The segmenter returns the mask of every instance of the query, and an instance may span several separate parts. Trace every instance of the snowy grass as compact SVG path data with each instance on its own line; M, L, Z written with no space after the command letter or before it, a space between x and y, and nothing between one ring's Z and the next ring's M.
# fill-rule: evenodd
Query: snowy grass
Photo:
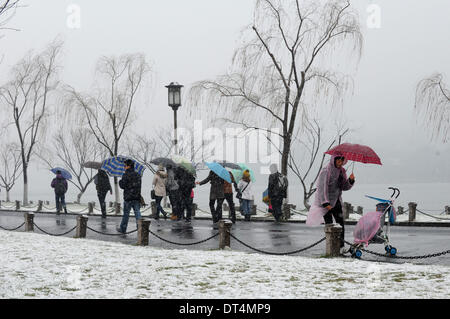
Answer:
M213 299L218 298L406 298L450 298L450 267L430 265L394 264L359 261L348 258L309 258L293 256L271 256L226 250L220 251L168 250L150 247L142 247L117 243L49 236L31 233L0 231L0 298L189 298Z

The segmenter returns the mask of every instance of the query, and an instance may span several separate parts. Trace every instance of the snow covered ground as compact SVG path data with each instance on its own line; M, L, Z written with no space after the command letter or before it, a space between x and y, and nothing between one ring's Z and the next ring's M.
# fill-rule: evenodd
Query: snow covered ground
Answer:
M291 256L273 256L236 252L228 250L220 251L166 250L157 248L132 246L118 243L50 236L31 233L0 231L0 298L198 298L205 299L226 298L425 298L450 298L450 267L439 266L367 262L345 258L310 258Z

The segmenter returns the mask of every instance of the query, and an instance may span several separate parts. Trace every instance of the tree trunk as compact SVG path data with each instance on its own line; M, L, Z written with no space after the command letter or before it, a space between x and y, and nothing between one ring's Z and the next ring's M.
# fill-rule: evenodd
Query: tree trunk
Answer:
M28 181L27 168L25 164L23 167L23 179L24 183L23 188L23 204L24 206L28 205Z
M116 203L120 203L119 191L118 178L116 177L114 177L114 183L115 195L115 199Z
M80 191L82 192L78 193L76 203L79 204L80 204L82 195L84 194L84 191Z
M8 189L6 189L6 202L10 202L10 190Z

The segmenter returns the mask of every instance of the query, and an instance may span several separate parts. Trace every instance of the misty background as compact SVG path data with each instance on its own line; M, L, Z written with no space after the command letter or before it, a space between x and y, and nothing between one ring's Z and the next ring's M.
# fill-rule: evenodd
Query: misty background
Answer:
M190 84L203 79L211 79L226 72L243 28L252 22L254 1L248 0L158 0L144 1L132 0L125 2L100 0L92 1L42 0L38 1L24 0L8 26L20 29L20 32L8 31L0 41L0 53L3 57L0 67L0 80L3 84L8 78L8 70L30 49L40 50L58 36L64 41L61 80L82 91L88 91L93 81L95 64L100 56L119 55L124 53L143 52L150 61L153 73L139 105L139 115L133 124L132 131L137 133L150 132L159 127L173 127L173 111L167 106L167 90L164 86L175 80L184 85L182 106L178 112L179 126L189 126L193 119L189 115L185 96ZM414 107L416 87L419 81L437 72L450 76L450 2L445 0L376 0L352 1L352 6L358 10L364 39L362 55L358 65L349 71L353 78L353 93L346 95L342 110L345 121L352 130L345 138L345 142L365 144L373 148L382 160L383 166L355 164L355 175L359 184L382 184L433 183L434 187L427 186L414 188L418 195L439 189L444 197L450 190L450 172L448 162L450 155L450 145L431 140L426 126L415 113ZM47 198L53 200L49 186L53 176L44 165L35 158L30 169L30 199L39 199L32 195L43 194L43 188L49 187ZM371 13L367 11L372 3L380 7L380 28L369 28L367 22ZM72 12L69 7L74 4L80 8L80 28L71 28L68 23ZM152 174L146 170L144 177L144 193L149 197ZM13 198L20 198L22 183L20 178L11 193ZM267 176L260 175L255 167L258 183L262 189L267 182ZM95 196L95 187L91 185L85 201ZM290 198L295 197L296 187L290 190ZM291 183L298 184L296 178L291 174ZM203 187L200 192L209 193L208 187ZM206 176L206 172L199 172L199 178Z

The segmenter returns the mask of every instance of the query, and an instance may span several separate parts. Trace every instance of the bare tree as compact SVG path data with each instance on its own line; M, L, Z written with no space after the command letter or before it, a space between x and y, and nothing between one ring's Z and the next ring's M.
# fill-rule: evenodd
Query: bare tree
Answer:
M91 133L88 129L80 127L73 128L61 127L53 137L52 150L47 147L42 147L39 157L50 169L58 166L62 166L70 172L73 178L69 182L76 187L79 191L77 195L76 203L80 203L83 195L94 179L95 175L92 169L86 168L82 165L89 161L101 161L104 157L104 152L96 146L96 142Z
M14 186L21 174L21 162L20 149L19 145L13 143L9 143L0 148L0 187L5 189L6 193L6 201L9 202L10 200L10 191Z
M297 157L291 152L288 164L289 167L298 178L303 188L303 204L308 211L311 206L309 202L311 197L316 191L315 184L322 168L326 157L325 153L337 144L341 144L343 137L349 132L349 128L338 127L338 131L336 135L331 141L324 141L324 131L317 119L311 120L305 119L304 131L300 138L295 137L294 144L300 147L296 150L305 155Z
M416 89L415 108L418 114L423 115L423 119L426 125L431 131L431 139L436 139L441 138L444 143L448 141L450 130L450 92L443 80L443 74L433 74L433 75L419 82Z
M19 30L14 28L8 27L6 27L7 24L15 14L17 7L18 9L19 0L0 0L0 32L4 30L12 30L17 31ZM3 37L2 33L1 35L0 33L0 38Z
M38 54L29 53L12 68L11 75L12 79L0 88L0 99L4 102L13 122L11 124L15 126L20 147L22 163L23 179L23 204L28 205L28 167L33 155L33 152L41 137L45 134L46 126L46 117L48 113L50 95L58 86L58 74L57 59L62 47L62 43L58 41L54 41L42 52Z
M96 70L100 78L101 83L98 87L94 88L93 93L87 94L83 94L70 87L67 88L68 94L68 103L77 107L69 107L74 111L67 113L71 115L77 115L81 123L85 123L95 138L99 145L105 148L111 157L119 155L119 152L123 151L121 144L124 134L134 119L134 112L137 94L150 70L149 66L143 54L130 54L128 55L123 55L118 58L114 57L102 57L97 64ZM118 179L114 177L115 191L115 198L117 203L120 201L119 196Z
M294 134L297 125L301 125L302 116L308 104L318 103L335 105L342 97L350 82L348 77L332 68L331 59L348 51L339 50L349 43L350 53L361 54L362 38L357 14L351 9L349 1L311 1L307 4L298 0L256 0L254 23L244 32L243 45L235 51L230 72L216 79L198 82L190 89L190 96L194 105L215 105L212 111L222 116L220 120L239 125L245 128L262 129L261 123L273 125L280 128L282 141L281 172L287 174L289 158Z

